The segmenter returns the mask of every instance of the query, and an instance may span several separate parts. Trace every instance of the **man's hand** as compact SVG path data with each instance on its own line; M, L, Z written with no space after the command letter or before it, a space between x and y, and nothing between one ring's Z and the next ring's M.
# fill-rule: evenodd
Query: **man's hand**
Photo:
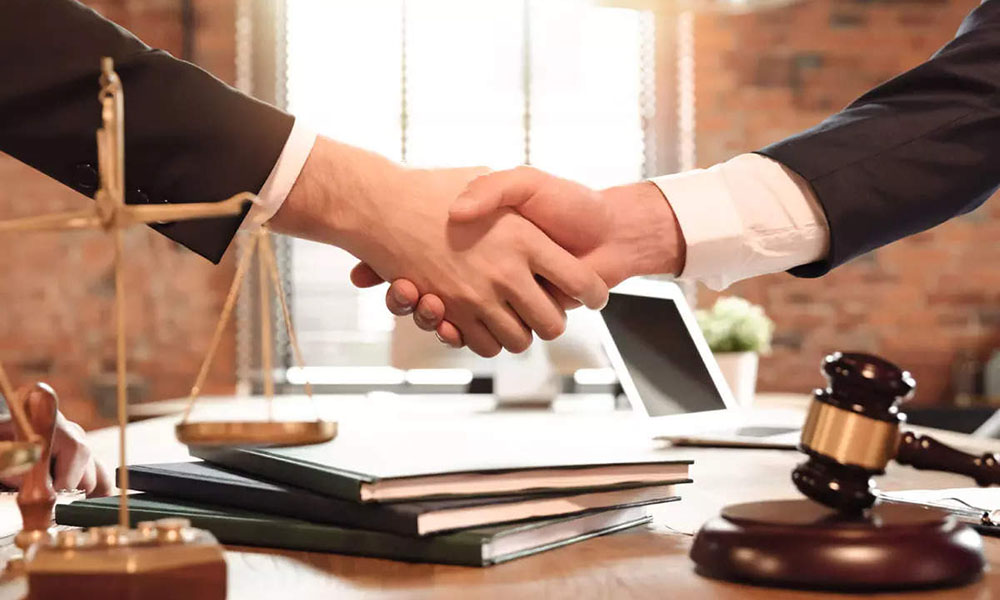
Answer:
M93 455L86 441L86 434L79 425L67 419L59 412L57 418L52 443L52 465L53 487L57 490L82 490L89 497L109 495L113 489L113 481L108 471ZM0 429L0 439L7 440L15 439L12 423L6 421ZM20 487L20 476L7 478L0 478L0 483L9 487Z
M529 167L519 167L478 177L462 192L450 209L451 222L474 222L502 209L513 208L544 231L551 239L594 268L610 287L631 276L649 274L678 274L683 270L685 244L670 205L656 186L648 181L598 191ZM446 303L412 281L396 280L387 292L387 306L395 314L414 312L414 319L421 328L435 330L442 341L453 346L462 346L462 327L444 320ZM363 287L380 283L378 276L362 263L352 273L352 281ZM548 287L564 307L569 308L577 304Z
M461 330L465 341L476 353L492 357L503 347L518 353L530 346L532 329L546 340L561 334L565 326L564 310L535 278L549 281L568 296L593 308L601 308L607 300L608 288L597 273L510 209L491 210L480 218L463 221L449 220L449 206L474 176L485 172L481 169L455 169L433 170L404 169L381 157L320 137L284 204L270 223L276 231L340 246L367 263L371 275L383 279L408 278L419 290L436 295L442 311L446 305L448 320Z

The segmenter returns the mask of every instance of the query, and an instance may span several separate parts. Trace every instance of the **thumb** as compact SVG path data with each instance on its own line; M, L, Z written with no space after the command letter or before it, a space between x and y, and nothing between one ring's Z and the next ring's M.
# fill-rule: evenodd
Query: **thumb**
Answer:
M370 266L363 262L359 262L350 272L350 280L357 288L367 288L376 286L384 282L384 279L375 272Z
M475 178L456 199L450 209L450 217L452 221L466 222L487 216L502 207L515 207L528 201L534 196L549 176L543 172L527 166L523 166L508 170L495 172Z

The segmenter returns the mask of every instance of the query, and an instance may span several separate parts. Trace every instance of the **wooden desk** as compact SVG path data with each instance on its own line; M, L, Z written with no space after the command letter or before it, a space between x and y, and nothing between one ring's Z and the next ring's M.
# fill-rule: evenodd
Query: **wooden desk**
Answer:
M743 501L797 497L789 476L800 456L796 452L710 449L665 449L695 459L694 484L683 489L684 501L654 509L654 524L584 542L486 569L409 563L329 554L235 547L228 551L230 599L319 598L665 598L760 599L841 598L845 595L759 588L714 581L695 574L687 555L695 529L724 505ZM183 460L187 452L172 436L173 417L163 417L130 425L129 458L132 463ZM1000 598L1000 539L984 538L990 569L980 582L958 589L904 594L908 600ZM969 486L965 479L952 475L921 472L893 465L880 480L884 489ZM479 414L476 419L546 421L547 428L558 422L625 422L626 414L589 412L584 415ZM114 429L92 432L91 440L97 454L113 465L116 459ZM969 450L1000 450L1000 443L973 440L967 436L934 432L947 442L964 444ZM18 581L0 586L0 600L19 598L23 591ZM371 398L369 409L377 409L381 419L390 411ZM413 415L411 402L389 406ZM436 402L417 408L435 413ZM447 422L455 416L438 414L436 420ZM344 413L361 410L350 402Z

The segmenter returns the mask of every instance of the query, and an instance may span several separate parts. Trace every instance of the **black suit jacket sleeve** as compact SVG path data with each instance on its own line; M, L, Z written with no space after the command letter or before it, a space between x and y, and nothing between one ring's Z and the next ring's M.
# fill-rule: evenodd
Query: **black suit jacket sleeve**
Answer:
M830 225L830 249L827 259L790 270L794 276L816 277L852 258L906 236L932 227L981 205L1000 185L1000 0L986 0L966 18L954 39L925 63L873 89L845 109L813 128L763 149L759 152L784 164L810 182Z
M38 170L89 196L97 190L96 130L100 126L99 89L100 57L111 56L121 79L125 96L126 202L177 203L219 201L241 191L259 192L287 141L293 120L289 115L238 92L197 67L149 47L124 30L74 0L3 0L0 4L0 149ZM175 223L156 226L164 234L216 263L220 260L244 216Z

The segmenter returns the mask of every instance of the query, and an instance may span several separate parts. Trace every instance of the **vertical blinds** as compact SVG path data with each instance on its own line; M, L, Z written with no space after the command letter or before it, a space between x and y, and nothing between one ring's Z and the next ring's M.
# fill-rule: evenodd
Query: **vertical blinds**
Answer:
M485 165L504 169L525 162L596 187L640 179L646 161L643 119L649 119L652 17L643 11L596 6L581 0L287 0L287 94L289 110L323 134L419 166ZM347 274L355 260L344 251L310 242L292 240L290 266L294 316L307 364L322 366L387 365L393 320L383 306L383 289L359 291L349 284Z

